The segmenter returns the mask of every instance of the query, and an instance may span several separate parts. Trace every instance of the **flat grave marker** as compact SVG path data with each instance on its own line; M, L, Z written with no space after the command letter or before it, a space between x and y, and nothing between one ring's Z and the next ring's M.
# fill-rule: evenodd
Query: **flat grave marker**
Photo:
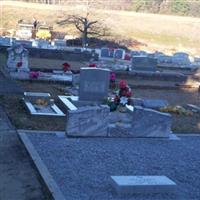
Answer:
M125 194L144 193L169 193L174 192L176 187L176 183L172 181L172 180L165 176L111 176L112 184L115 189L119 195Z

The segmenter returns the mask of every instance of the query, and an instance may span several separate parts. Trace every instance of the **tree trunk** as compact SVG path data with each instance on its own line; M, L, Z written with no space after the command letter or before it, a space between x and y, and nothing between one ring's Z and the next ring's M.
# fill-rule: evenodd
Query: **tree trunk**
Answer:
M82 44L83 48L86 48L87 47L88 39L87 28L84 28L84 32L82 34Z

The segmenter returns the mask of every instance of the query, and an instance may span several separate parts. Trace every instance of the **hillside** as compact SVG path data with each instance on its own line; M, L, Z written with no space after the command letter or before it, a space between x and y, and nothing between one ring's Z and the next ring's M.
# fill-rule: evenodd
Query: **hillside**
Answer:
M111 34L111 39L117 39L121 38L126 39L135 39L148 45L141 48L145 50L159 50L164 52L185 51L194 54L198 54L200 51L200 37L199 33L200 27L200 18L188 17L170 16L166 15L150 14L138 13L130 11L103 10L97 9L91 11L94 18L99 18L110 28ZM14 29L18 20L24 18L32 20L33 17L40 21L45 21L54 26L54 30L59 31L64 31L70 35L78 35L77 31L71 26L61 27L56 24L56 22L62 19L69 14L76 13L84 13L84 8L80 6L69 6L49 5L45 5L30 3L3 1L1 8L1 28L10 29Z

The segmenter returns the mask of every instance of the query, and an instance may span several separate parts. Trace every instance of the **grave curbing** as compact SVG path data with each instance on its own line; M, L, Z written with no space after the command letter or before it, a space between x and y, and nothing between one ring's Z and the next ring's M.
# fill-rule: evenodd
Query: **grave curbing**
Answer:
M26 134L26 133L21 130L19 131L18 129L18 134L20 139L26 148L31 158L39 172L43 180L52 196L54 200L66 200L66 199L56 183L48 170L46 166L40 157L37 151L34 147L33 145Z

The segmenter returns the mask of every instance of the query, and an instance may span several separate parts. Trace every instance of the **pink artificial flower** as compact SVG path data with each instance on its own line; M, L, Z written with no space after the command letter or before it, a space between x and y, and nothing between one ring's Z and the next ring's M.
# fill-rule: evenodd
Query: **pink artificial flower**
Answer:
M37 79L39 76L39 72L32 71L29 73L29 77L35 79Z
M116 74L113 72L111 72L110 75L110 81L114 82L116 79Z

